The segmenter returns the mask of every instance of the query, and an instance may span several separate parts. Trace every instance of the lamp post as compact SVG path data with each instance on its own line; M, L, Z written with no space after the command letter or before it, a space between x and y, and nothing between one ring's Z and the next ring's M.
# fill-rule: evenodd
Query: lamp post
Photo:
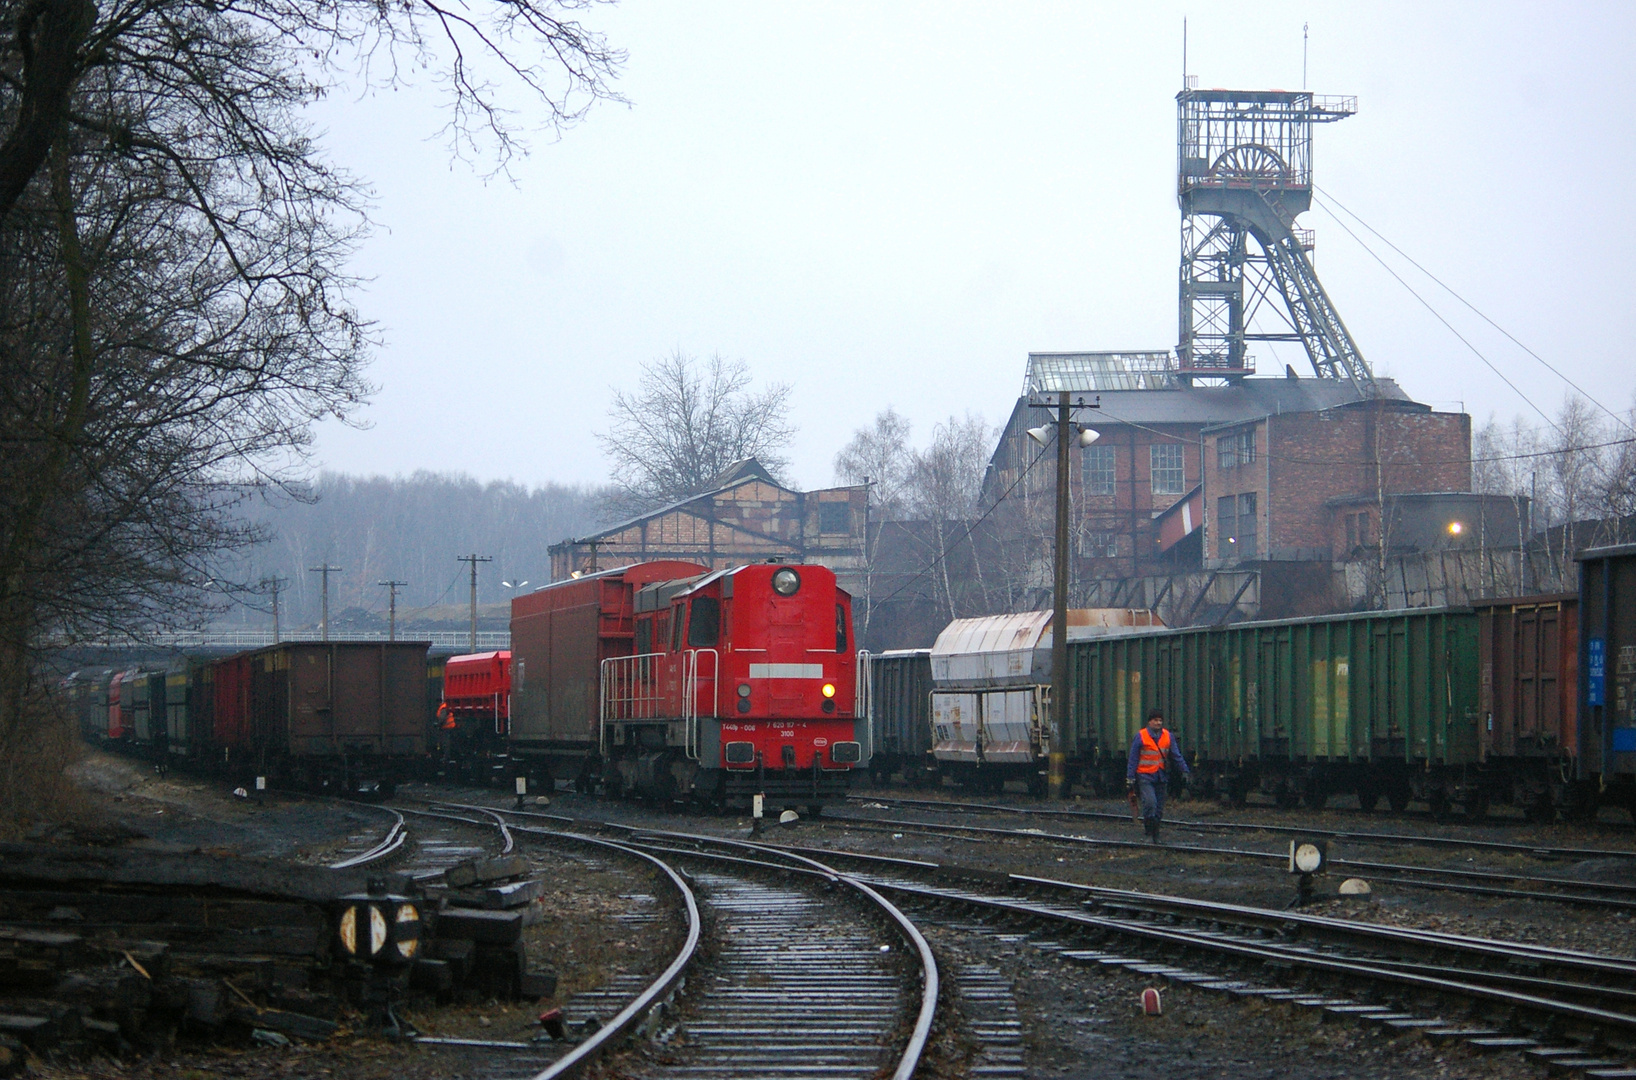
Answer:
M1075 438L1072 413L1075 408L1099 409L1099 400L1088 405L1082 398L1071 406L1069 391L1060 391L1055 407L1055 425L1028 429L1029 436L1045 447L1054 436L1056 443L1056 484L1052 634L1052 684L1048 770L1048 797L1052 800L1063 800L1068 793L1066 762L1072 730L1068 720L1067 607L1069 546L1068 533L1070 510L1069 489L1070 445L1088 446L1100 436L1098 431L1082 427ZM1038 403L1036 408L1053 408Z

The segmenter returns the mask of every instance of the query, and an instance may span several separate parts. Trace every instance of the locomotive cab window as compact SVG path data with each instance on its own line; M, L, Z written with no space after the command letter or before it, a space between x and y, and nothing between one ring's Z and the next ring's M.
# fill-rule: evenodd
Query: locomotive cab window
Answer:
M690 604L690 617L688 633L688 643L690 647L699 648L714 647L718 642L720 619L720 601L713 597L702 596L693 598Z
M843 653L847 652L847 632L845 607L838 602L835 607L835 627L836 653Z
M635 629L634 652L639 655L653 652L653 617L638 619Z
M682 606L680 602L672 607L670 652L680 652L682 647L684 615Z

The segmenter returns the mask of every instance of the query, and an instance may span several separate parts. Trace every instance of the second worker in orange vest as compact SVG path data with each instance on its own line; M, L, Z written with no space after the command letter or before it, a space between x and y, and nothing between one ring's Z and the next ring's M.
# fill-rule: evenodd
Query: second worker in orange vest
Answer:
M1144 728L1138 731L1130 746L1127 775L1127 788L1137 792L1144 828L1150 840L1158 840L1169 775L1173 767L1185 778L1190 777L1190 770L1171 733L1165 728L1162 710L1155 706L1148 711Z

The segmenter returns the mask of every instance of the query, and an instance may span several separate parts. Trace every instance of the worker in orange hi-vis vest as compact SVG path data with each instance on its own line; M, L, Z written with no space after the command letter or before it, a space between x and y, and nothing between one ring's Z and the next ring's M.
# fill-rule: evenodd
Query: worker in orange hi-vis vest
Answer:
M1190 775L1190 770L1171 732L1165 728L1163 711L1156 706L1148 710L1145 725L1132 741L1128 755L1127 789L1137 793L1145 831L1150 841L1158 841L1168 780L1172 767L1178 770L1185 781Z

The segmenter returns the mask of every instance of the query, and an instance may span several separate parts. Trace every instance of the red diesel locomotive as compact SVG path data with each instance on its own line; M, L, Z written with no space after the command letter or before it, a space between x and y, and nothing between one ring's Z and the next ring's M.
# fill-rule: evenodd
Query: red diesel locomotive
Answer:
M698 799L709 804L742 807L760 792L775 806L818 807L844 796L850 771L864 764L867 716L860 697L859 658L852 635L851 599L825 566L757 564L713 572L690 562L661 561L613 569L554 584L513 600L510 753L539 782L572 777L583 790L599 782L611 793L630 793L657 799Z

